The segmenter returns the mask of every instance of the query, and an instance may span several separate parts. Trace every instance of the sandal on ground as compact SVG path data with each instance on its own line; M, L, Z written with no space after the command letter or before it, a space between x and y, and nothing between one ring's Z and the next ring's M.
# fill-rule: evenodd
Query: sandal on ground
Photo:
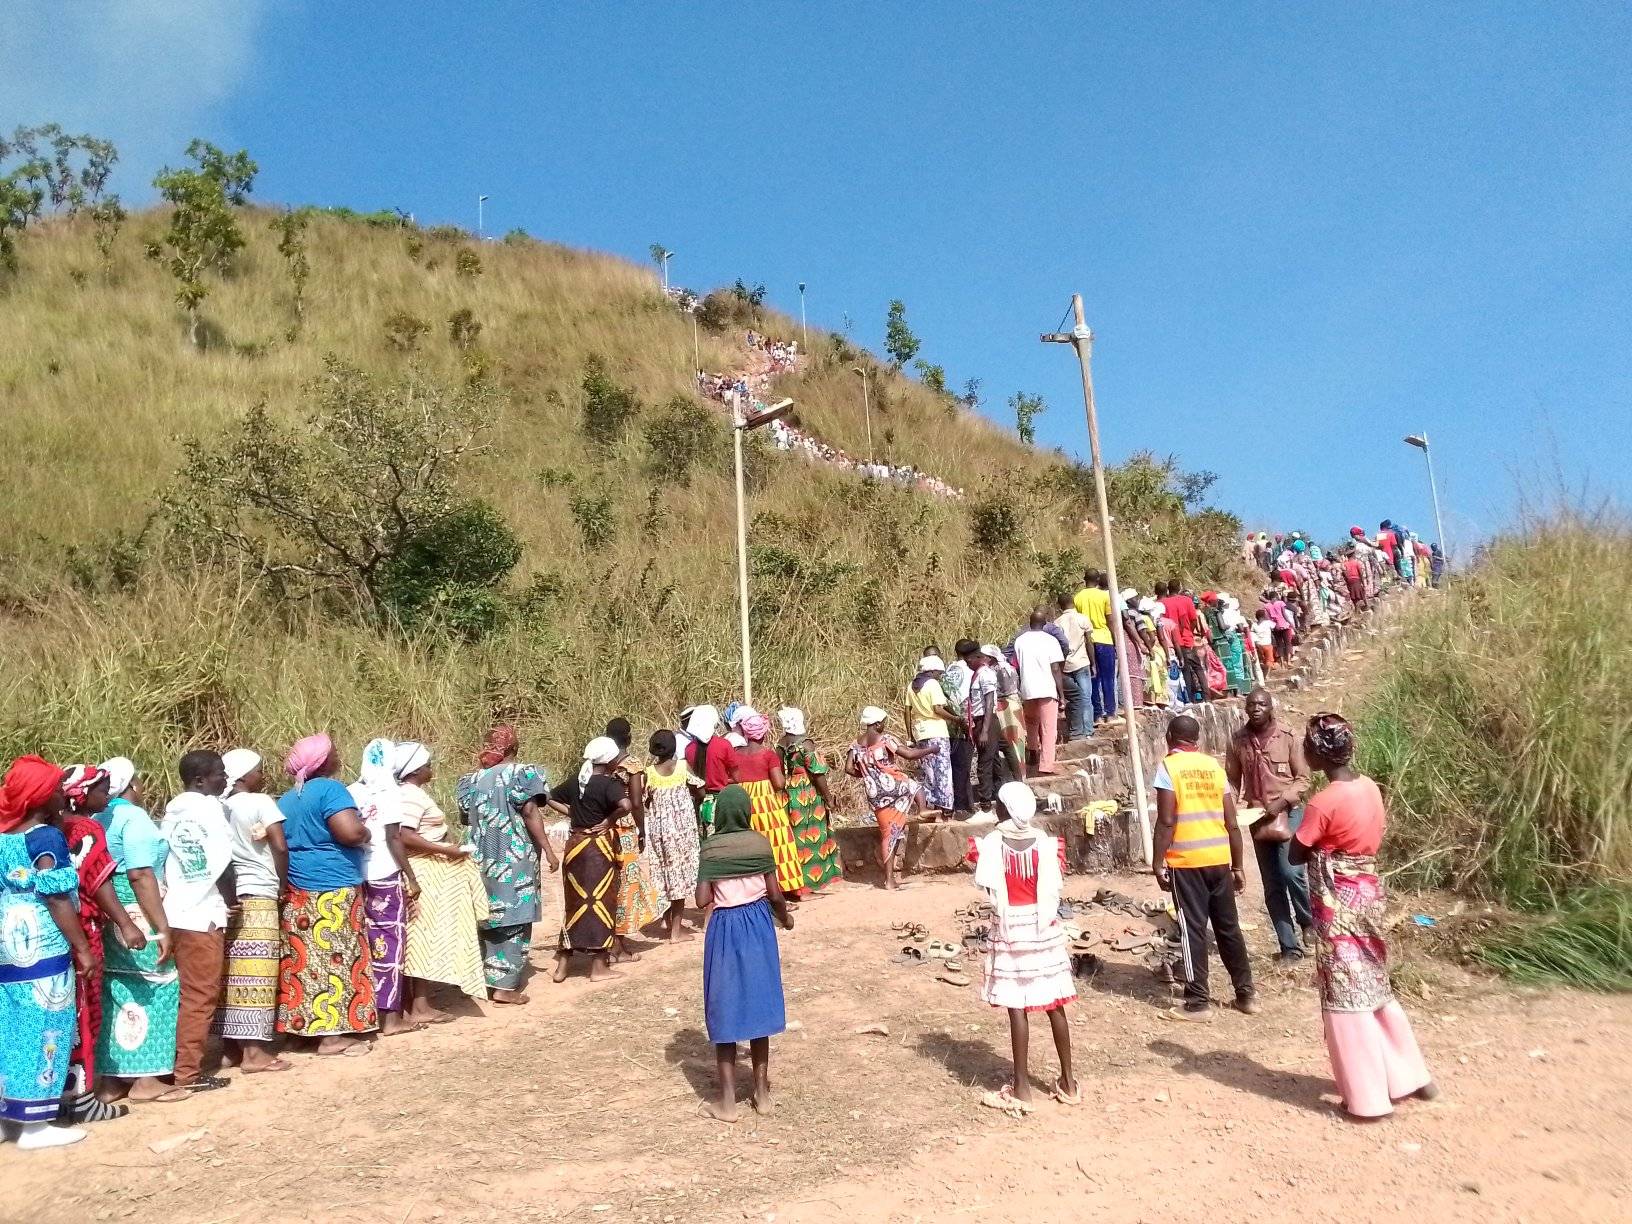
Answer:
M956 987L965 987L971 984L971 979L961 971L944 969L941 973L937 975L937 980Z
M230 1085L231 1080L225 1077L202 1075L184 1084L176 1085L188 1092L194 1094L222 1089Z
M268 1063L262 1066L254 1068L240 1068L243 1074L250 1075L264 1073L274 1073L286 1071L292 1069L292 1064L280 1057L276 1057Z
M1051 1087L1050 1094L1056 1101L1065 1106L1076 1106L1081 1104L1082 1098L1082 1092L1080 1080L1073 1092L1067 1093L1064 1088L1062 1080L1057 1079Z
M982 1106L997 1110L1015 1118L1022 1118L1032 1113L1036 1107L1030 1102L1019 1100L1012 1095L1012 1085L1005 1083L999 1090L989 1091L983 1095L980 1102Z
M924 951L915 945L908 944L902 946L895 958L893 958L894 963L909 967L919 966L926 963Z
M186 1087L173 1087L153 1097L137 1097L133 1095L127 1098L132 1104L169 1103L177 1103L191 1099L191 1092Z
M931 959L950 960L957 955L958 949L949 943L941 940L933 940L928 944L927 953Z
M328 1057L361 1057L371 1052L373 1046L367 1042L351 1042L341 1049L325 1052L319 1051L317 1056Z
M1097 936L1090 933L1085 933L1078 936L1072 940L1069 946L1070 953L1077 955L1084 955L1089 954L1099 941Z

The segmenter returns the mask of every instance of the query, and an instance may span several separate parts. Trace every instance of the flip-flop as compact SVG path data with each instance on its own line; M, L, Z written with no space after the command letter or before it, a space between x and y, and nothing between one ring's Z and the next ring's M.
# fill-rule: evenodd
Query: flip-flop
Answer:
M908 944L902 947L894 959L894 963L909 967L921 966L927 962L923 950L912 944Z
M957 955L958 949L945 941L933 940L928 944L927 953L930 959L949 960Z
M1081 955L1088 954L1098 944L1099 940L1097 936L1089 933L1079 935L1070 942L1069 950L1072 954Z
M1067 1094L1064 1089L1061 1081L1057 1079L1051 1087L1051 1096L1062 1105L1071 1106L1081 1105L1082 1097L1081 1083L1078 1083L1074 1092Z
M937 976L937 980L958 987L965 987L971 984L971 979L965 974L960 971L944 970Z
M202 1075L186 1084L177 1086L192 1094L195 1094L222 1089L230 1085L232 1081L223 1077Z
M1012 1085L1005 1083L999 1090L989 1091L983 1095L980 1102L982 1106L997 1110L1015 1118L1022 1118L1032 1113L1036 1107L1030 1102L1020 1101L1012 1096Z
M327 1052L319 1052L318 1056L325 1057L360 1057L372 1052L372 1043L366 1042L351 1042L341 1049Z
M294 1065L277 1056L264 1066L256 1068L240 1068L242 1074L249 1075L264 1073L276 1073L291 1070Z

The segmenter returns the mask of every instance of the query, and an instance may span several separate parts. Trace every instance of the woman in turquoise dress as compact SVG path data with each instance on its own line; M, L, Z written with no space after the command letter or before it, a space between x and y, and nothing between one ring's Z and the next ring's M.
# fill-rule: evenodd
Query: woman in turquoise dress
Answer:
M143 792L132 761L115 757L98 767L109 775L110 803L96 818L103 824L108 850L117 867L113 880L116 896L147 941L144 948L132 951L115 940L106 943L103 982L103 1024L96 1043L96 1062L104 1079L97 1095L104 1101L175 1102L191 1099L189 1091L165 1083L159 1078L173 1073L180 986L172 950L172 940L159 889L168 855L167 843L149 814L140 806Z
M58 1117L77 1030L75 971L92 972L94 960L74 907L77 878L63 833L46 820L60 815L66 801L62 787L64 771L32 755L15 761L0 785L0 1035L0 1118L19 1127L17 1146L23 1150L62 1146L85 1138L83 1129L51 1125Z

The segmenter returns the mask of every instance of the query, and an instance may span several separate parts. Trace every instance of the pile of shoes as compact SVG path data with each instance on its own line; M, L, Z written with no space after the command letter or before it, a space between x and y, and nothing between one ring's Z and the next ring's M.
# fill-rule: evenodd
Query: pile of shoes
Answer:
M937 964L936 979L950 985L961 987L970 985L971 980L959 959L959 948L948 941L930 938L928 928L917 921L892 924L892 932L902 943L893 963L910 968Z

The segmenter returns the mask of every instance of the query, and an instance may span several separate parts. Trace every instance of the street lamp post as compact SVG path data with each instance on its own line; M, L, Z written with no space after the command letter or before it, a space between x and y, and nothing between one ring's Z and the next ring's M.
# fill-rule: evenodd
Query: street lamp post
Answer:
M801 281L798 285L800 298L801 320L801 342L808 358L809 353L808 330L806 319L806 312L805 297L806 283Z
M675 252L664 248L662 255L661 267L662 269L662 279L663 289L666 295L669 288L669 262Z
M479 194L478 199L478 239L484 238L485 233L485 204L490 197L486 194Z
M1120 591L1100 447L1091 371L1092 331L1087 327L1080 294L1073 294L1074 327L1071 333L1045 333L1040 338L1045 342L1073 344L1079 360L1091 457L1107 573L1112 597L1111 625L1118 666L1120 697L1127 716L1130 763L1133 776L1137 813L1146 861L1153 860L1153 842L1148 810L1138 721L1127 660L1129 651L1120 613Z
M867 370L861 366L855 366L852 371L861 378L864 395L864 412L869 459L869 463L876 462L876 454L873 444L870 409L870 397Z
M1425 457L1435 518L1439 548L1449 562L1450 548L1445 535L1428 435L1424 430L1421 434L1408 435L1403 439L1405 443L1421 450Z
M752 704L752 675L748 575L746 545L745 484L743 458L743 438L746 431L763 426L787 414L795 401L784 399L749 418L744 411L742 393L733 391L732 401L737 551L738 555L739 611L742 668L743 704Z

